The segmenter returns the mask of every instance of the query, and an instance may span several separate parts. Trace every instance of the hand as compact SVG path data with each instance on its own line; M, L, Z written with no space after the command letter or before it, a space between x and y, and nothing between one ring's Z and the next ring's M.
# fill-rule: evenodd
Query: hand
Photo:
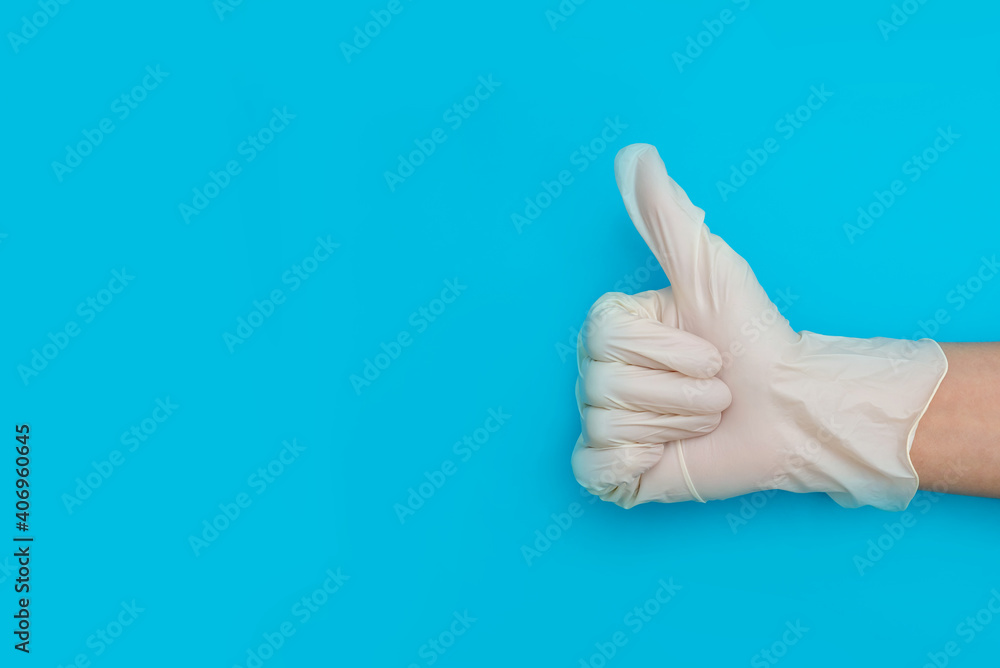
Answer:
M654 147L637 143L620 151L615 162L616 179L630 217L664 269L673 290L633 296L633 311L644 320L647 336L638 337L622 329L638 325L622 316L594 318L614 303L627 304L627 295L606 295L595 305L580 341L581 377L577 389L584 429L572 457L577 480L595 494L626 507L642 502L721 499L764 489L827 493L844 506L870 504L889 509L904 508L917 489L917 477L908 456L916 426L946 371L947 362L939 346L928 339L917 342L880 338L863 340L794 332L764 291L746 261L704 225L704 215L669 176ZM615 367L608 382L588 378L610 340L619 351L614 362L636 367L628 371ZM667 390L666 378L675 386L691 387L691 378L704 379L685 404L677 404L674 390ZM623 413L596 420L592 412L609 406ZM702 364L677 368L678 355L689 361L700 355ZM712 409L724 410L717 428L710 433ZM733 401L726 409L718 382L727 385ZM625 391L629 377L643 380ZM641 414L658 406L657 418ZM657 396L671 399L657 405L650 400ZM687 379L663 374L686 374Z

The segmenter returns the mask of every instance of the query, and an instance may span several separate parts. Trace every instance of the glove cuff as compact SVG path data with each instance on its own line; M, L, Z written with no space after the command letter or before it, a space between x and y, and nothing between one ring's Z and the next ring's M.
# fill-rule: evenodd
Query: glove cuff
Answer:
M791 491L824 491L841 506L852 508L868 504L891 512L905 509L917 491L919 479L909 456L918 423L929 406L949 367L942 348L930 338L916 341L883 338L863 339L825 336L803 331L775 378L775 389L792 409L797 425L807 430L789 442L794 443L782 469Z

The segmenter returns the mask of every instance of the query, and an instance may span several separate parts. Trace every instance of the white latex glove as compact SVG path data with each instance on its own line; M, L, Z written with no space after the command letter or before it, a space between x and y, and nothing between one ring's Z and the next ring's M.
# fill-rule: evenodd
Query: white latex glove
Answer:
M933 340L859 339L794 332L763 290L746 261L704 225L704 215L669 176L654 146L635 144L621 150L615 160L616 179L630 217L668 276L672 288L635 295L605 294L592 308L579 340L580 378L576 389L584 429L571 459L577 480L591 492L627 508L643 502L723 499L762 490L778 489L796 492L824 492L845 508L870 504L891 511L905 508L917 490L918 478L908 456L916 427L948 369L943 350Z

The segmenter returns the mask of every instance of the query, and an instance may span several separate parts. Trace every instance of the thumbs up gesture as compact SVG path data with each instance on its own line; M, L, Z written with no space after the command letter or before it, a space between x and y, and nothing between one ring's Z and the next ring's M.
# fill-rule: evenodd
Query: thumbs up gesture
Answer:
M606 293L592 306L578 342L579 377L576 390L583 428L571 458L576 479L593 494L627 508L643 502L710 501L773 488L794 492L824 492L844 507L871 505L889 510L904 509L917 490L918 479L908 456L916 428L947 370L947 359L933 340L857 339L794 331L760 285L747 262L704 224L705 215L670 177L654 146L636 143L621 150L615 160L616 179L629 216L667 274L671 287L632 295Z

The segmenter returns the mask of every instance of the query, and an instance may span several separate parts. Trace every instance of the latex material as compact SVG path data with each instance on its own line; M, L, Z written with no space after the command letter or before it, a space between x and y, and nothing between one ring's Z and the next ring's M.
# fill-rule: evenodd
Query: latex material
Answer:
M580 375L576 389L583 429L571 459L576 479L591 492L627 508L639 503L722 499L761 490L780 489L795 492L824 492L845 508L869 504L887 510L905 509L918 487L918 477L908 457L916 427L948 369L942 349L933 340L859 339L794 332L761 287L746 261L704 225L704 214L669 176L655 149L647 144L624 147L615 160L616 177L628 214L670 278L671 288L633 295L606 293L591 309L577 345Z

